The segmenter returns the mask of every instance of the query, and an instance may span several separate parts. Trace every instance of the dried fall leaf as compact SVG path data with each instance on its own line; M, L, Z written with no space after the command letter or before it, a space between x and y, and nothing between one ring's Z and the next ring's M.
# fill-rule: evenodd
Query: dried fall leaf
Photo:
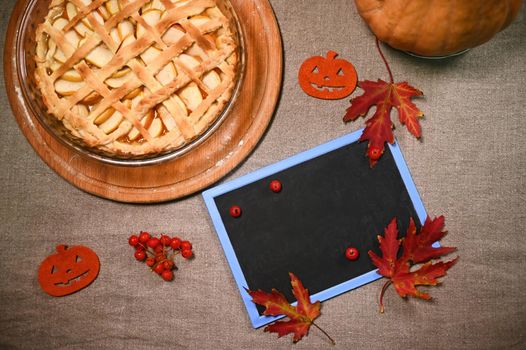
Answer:
M377 106L374 115L366 121L366 127L360 138L360 141L368 140L369 142L367 154L370 160L370 165L374 166L384 151L386 142L394 144L393 124L391 120L391 111L393 107L397 109L400 122L417 138L421 138L421 128L418 119L424 116L423 112L418 109L411 99L423 95L421 91L413 87L406 82L394 83L392 74L386 60L381 51L377 39L377 46L381 56L385 63L389 73L390 78L390 82L386 82L380 79L376 82L367 80L358 82L358 86L364 91L363 95L353 98L344 118L345 122L353 121L360 117L366 116L372 106Z
M272 316L285 315L291 320L286 321L276 321L265 328L265 331L278 333L278 337L293 333L293 342L296 343L308 334L311 324L319 329L329 338L333 345L335 344L334 340L323 330L313 322L320 314L321 303L318 301L312 304L310 300L310 296L307 289L305 289L302 283L293 273L288 273L291 279L292 291L297 300L297 306L292 306L281 292L274 289L269 293L259 290L255 291L247 290L254 303L265 306L264 315Z
M394 144L393 124L390 117L391 110L393 107L397 109L400 120L415 137L420 138L421 134L421 129L418 120L423 114L410 99L417 96L421 96L422 92L410 86L407 82L397 83L388 83L380 79L376 82L370 81L359 81L358 86L364 90L364 94L353 99L344 118L345 122L356 120L358 117L365 116L373 105L376 105L376 110L373 116L366 121L366 127L360 138L360 141L369 140L369 155L371 167L375 165L379 157L383 154L386 142ZM371 154L372 151L377 152L375 156Z
M430 294L419 291L416 287L420 285L439 285L437 278L445 276L449 268L456 262L458 258L446 262L440 261L436 262L430 261L457 250L453 247L432 247L433 243L439 241L446 235L448 231L443 231L445 218L441 216L432 220L428 217L418 234L412 217L405 238L399 240L396 218L391 221L385 230L384 236L378 236L382 258L372 251L368 251L373 264L379 268L378 273L390 279L383 286L380 297L380 311L384 312L383 301L383 296L388 286L393 284L398 294L402 297L411 296L427 300L431 299ZM411 271L411 266L423 263L418 269ZM398 259L400 244L403 248L403 253Z

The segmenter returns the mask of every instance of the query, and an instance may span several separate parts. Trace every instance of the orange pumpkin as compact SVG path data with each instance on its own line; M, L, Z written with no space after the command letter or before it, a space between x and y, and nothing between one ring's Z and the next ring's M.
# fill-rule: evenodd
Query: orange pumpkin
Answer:
M339 55L333 51L329 51L326 58L321 56L315 56L308 59L301 65L298 75L299 83L304 92L313 97L332 100L344 98L352 93L356 87L357 83L357 74L355 69L351 62L341 59L335 59Z
M513 20L520 10L522 0L410 0L355 0L356 5L359 13L369 26L378 39L395 48L424 56L443 56L453 54L480 45L489 40L497 33L507 27Z
M96 254L89 248L82 246L74 246L70 248L64 245L56 246L57 254L49 256L41 263L38 274L38 280L43 290L50 295L58 297L73 293L84 288L94 281L98 274L100 266L99 260Z

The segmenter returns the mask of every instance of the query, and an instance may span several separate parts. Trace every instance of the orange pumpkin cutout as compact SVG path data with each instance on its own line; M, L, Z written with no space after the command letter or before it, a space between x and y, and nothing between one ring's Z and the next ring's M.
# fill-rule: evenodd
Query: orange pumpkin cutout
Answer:
M313 97L321 99L335 100L344 98L348 96L355 90L357 83L357 74L353 65L348 61L341 59L335 59L339 55L333 51L329 51L326 58L319 56L315 56L308 59L301 65L298 76L299 83L304 92Z
M68 295L78 291L86 287L94 281L98 275L100 266L98 257L93 250L83 246L74 246L70 248L64 245L60 245L56 247L57 253L46 258L39 267L38 278L41 287L47 294L57 297Z

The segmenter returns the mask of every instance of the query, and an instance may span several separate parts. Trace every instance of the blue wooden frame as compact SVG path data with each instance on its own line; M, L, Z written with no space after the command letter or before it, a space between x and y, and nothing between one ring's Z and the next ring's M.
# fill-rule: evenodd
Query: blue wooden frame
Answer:
M248 286L232 245L215 203L214 198L296 165L350 144L359 140L363 129L357 131L288 158L231 181L210 189L202 194L228 261L245 305L254 328L258 328L279 319L285 316L272 317L260 315L250 296L245 290ZM427 215L424 207L397 142L393 145L389 145L391 151L421 224L425 222ZM374 270L310 296L312 301L324 301L383 277Z

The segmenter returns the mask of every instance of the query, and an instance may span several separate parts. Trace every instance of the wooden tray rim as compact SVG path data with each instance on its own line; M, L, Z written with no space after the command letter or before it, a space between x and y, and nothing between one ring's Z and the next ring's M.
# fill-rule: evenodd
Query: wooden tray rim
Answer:
M16 33L20 20L20 16L29 0L22 0L17 2L12 12L6 36L6 42L4 50L4 77L6 89L13 113L23 133L33 148L43 161L60 176L77 187L89 193L105 198L121 202L138 203L152 203L163 202L186 197L210 186L225 176L242 163L253 151L265 133L267 128L270 123L279 100L283 76L283 54L282 41L277 20L268 0L253 0L257 9L267 15L266 21L268 25L262 30L265 34L266 46L276 59L268 60L267 71L278 74L276 86L267 86L259 103L254 109L258 116L253 119L243 137L243 144L230 149L230 155L219 161L222 165L206 168L192 177L166 185L143 187L124 186L107 183L83 173L71 165L71 160L82 155L73 153L70 159L65 159L55 152L46 140L44 136L52 137L38 123L25 104L18 81L16 53ZM242 29L250 24L250 19L244 19L239 13ZM102 167L112 167L101 162ZM156 168L155 164L146 167ZM60 149L67 146L59 145ZM236 6L232 0L234 10ZM177 159L168 162L176 162Z

